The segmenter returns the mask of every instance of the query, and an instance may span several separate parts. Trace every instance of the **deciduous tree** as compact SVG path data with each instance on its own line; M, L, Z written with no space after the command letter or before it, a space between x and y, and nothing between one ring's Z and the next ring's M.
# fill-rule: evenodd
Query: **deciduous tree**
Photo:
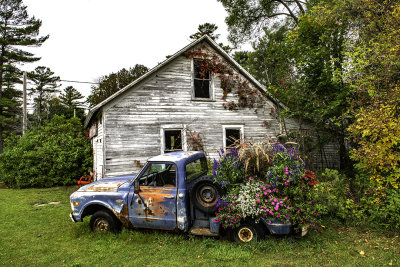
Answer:
M137 64L133 68L129 68L129 70L125 69L125 68L116 73L112 73L108 75L100 77L98 86L92 86L91 93L88 97L87 101L90 105L92 107L98 104L113 94L129 84L147 72L148 68L143 65Z

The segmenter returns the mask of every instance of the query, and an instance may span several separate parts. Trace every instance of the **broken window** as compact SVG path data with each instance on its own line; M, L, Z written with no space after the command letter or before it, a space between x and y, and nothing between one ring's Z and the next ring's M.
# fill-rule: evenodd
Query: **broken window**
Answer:
M211 73L207 71L205 71L203 67L201 67L208 63L207 62L206 60L194 59L194 98L204 98L208 99L211 98L210 95Z
M242 142L241 141L243 138L243 126L236 126L232 125L234 126L223 126L223 134L224 142L223 140L224 147L228 147L233 145L238 142Z
M164 132L164 142L165 146L164 149L164 153L167 153L175 151L182 151L182 131L180 130L173 129L169 130L165 129Z

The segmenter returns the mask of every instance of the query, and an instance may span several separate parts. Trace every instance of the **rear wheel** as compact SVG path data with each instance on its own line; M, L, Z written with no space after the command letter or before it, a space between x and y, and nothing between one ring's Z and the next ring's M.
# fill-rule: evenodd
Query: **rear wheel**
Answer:
M90 223L91 230L94 232L106 233L110 232L114 233L118 233L121 229L121 225L119 221L111 214L107 211L103 210L101 210L94 213L91 218Z
M251 243L256 242L262 240L265 236L265 231L262 226L249 221L245 221L238 227L232 230L231 231L231 241L233 241L239 243Z

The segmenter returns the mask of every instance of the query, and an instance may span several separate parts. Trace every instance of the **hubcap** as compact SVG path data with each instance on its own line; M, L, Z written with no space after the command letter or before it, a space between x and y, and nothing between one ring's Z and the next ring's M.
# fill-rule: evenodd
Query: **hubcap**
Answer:
M96 220L94 226L95 226L94 229L95 231L104 232L108 232L110 227L110 226L107 220L100 218Z
M253 233L250 228L244 227L240 229L238 233L239 240L245 243L252 241L254 237Z
M212 206L217 199L216 197L216 193L214 187L210 186L202 186L204 187L200 188L198 195L199 197L199 201L200 201L206 206Z

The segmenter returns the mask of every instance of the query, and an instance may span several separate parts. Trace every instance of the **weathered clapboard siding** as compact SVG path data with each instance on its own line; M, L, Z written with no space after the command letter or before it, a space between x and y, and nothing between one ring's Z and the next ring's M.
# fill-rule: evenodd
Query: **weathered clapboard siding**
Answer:
M105 125L105 171L106 176L135 172L138 168L134 165L133 161L138 160L144 163L147 158L160 153L162 140L161 129L170 125L189 131L200 133L206 151L211 158L216 157L216 151L223 146L223 125L233 125L244 126L244 138L262 142L267 136L274 137L279 133L279 122L270 113L270 108L276 108L272 102L267 101L263 108L259 108L257 113L247 108L233 111L225 110L221 99L223 95L219 79L214 76L213 83L213 101L200 101L192 100L192 59L181 56L131 90L106 105L103 110ZM262 125L264 120L272 122L268 128ZM234 99L233 95L229 95L228 100Z
M101 119L100 118L97 122L97 134L96 136L92 138L93 154L95 177L96 180L101 178L104 177L103 169L104 161L103 155L104 151L104 138L103 123Z
M212 80L212 99L206 101L193 99L193 60L184 56L183 51L194 49L199 45L207 45L207 49L219 55L229 62L241 77L250 81L249 85L264 91L260 84L219 48L217 44L207 37L203 37L201 41L197 41L175 54L171 58L154 69L97 106L89 114L87 125L91 123L91 118L97 114L98 126L98 135L92 139L95 158L95 169L98 178L130 173L138 171L139 167L135 162L143 163L150 157L161 153L163 142L163 129L182 129L183 138L183 149L188 149L188 141L189 133L199 133L203 143L204 149L210 159L217 158L217 152L224 144L224 126L234 126L243 127L244 139L254 142L261 142L269 138L275 138L283 132L281 122L276 113L271 111L277 111L277 102L267 97L262 105L257 107L257 114L254 110L246 108L230 111L224 109L223 93L220 80L214 76ZM298 125L295 120L287 119L285 123L287 129L297 129ZM228 94L227 101L237 101L236 97Z

